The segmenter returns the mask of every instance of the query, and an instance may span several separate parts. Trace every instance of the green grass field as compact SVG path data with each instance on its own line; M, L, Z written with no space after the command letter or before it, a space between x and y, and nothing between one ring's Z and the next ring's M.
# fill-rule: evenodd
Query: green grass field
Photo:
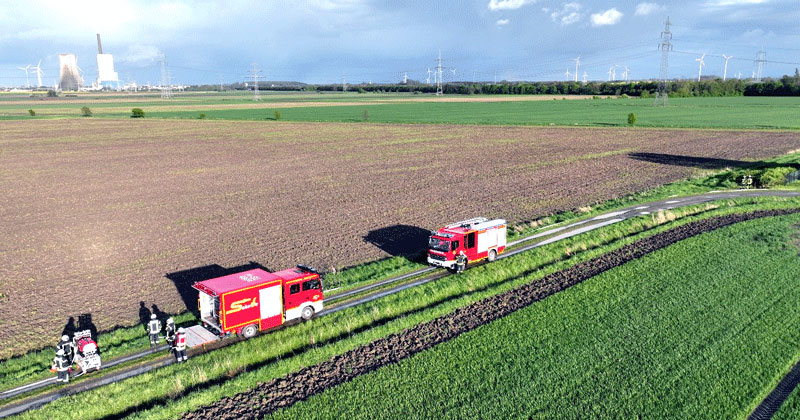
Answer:
M800 356L800 306L800 261L796 244L799 215L751 221L689 239L601 275L504 318L481 327L423 353L349 382L275 414L271 418L402 418L412 413L414 418L694 418L720 419L745 418Z
M148 97L133 98L119 102L82 97L75 103L61 103L57 100L23 105L8 101L0 101L0 119L65 118L80 118L80 109L84 104L92 109L95 118L128 118L132 107L144 108L147 118L168 118L195 119L204 113L207 119L244 120L274 120L274 111L279 110L283 121L363 122L366 110L368 122L391 123L464 124L559 126L626 126L628 113L636 113L638 126L653 127L743 129L800 129L800 97L731 97L709 98L672 98L668 107L652 107L652 99L545 100L502 102L444 102L450 98L476 98L472 97L445 97L443 101L420 95L397 95L314 93L315 94L267 95L257 108L243 108L253 106L253 101L242 95L228 95L218 94L179 96L171 100ZM304 106L280 108L280 102L360 102L364 105ZM37 117L28 117L27 109L37 110ZM433 99L431 102L410 102L408 99ZM390 103L373 103L377 101L390 101ZM188 111L187 106L197 107Z
M628 113L636 113L638 126L649 127L719 128L732 129L800 129L800 98L774 98L730 97L726 98L677 98L670 100L670 106L663 108L652 107L652 100L646 99L557 100L549 101L503 102L484 103L432 102L385 104L364 106L352 105L347 106L305 107L279 109L283 121L362 122L364 109L369 113L368 121L386 123L430 123L506 125L613 126L626 126ZM271 110L255 109L238 109L216 110L210 107L207 111L193 111L155 112L152 117L175 118L196 118L200 112L204 112L208 118L257 120L273 118Z

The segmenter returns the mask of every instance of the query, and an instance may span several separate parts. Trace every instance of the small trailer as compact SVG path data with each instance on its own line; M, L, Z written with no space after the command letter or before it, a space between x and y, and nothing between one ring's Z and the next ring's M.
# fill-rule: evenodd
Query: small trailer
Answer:
M79 372L74 376L78 376L93 370L100 370L101 366L101 360L98 347L96 343L92 338L90 329L75 333L72 340L75 351L74 361L79 369Z
M193 288L199 292L198 305L203 326L220 337L230 334L240 334L249 339L259 332L282 325L288 321L301 318L307 320L323 309L323 299L322 284L319 274L311 268L299 265L295 268L271 273L261 269L255 269L194 283Z
M504 252L506 245L507 223L502 219L489 220L483 216L447 225L432 234L429 239L429 246L427 260L429 264L453 270L457 269L457 260L460 254L464 260L464 265L486 259L491 262L495 260L499 254Z

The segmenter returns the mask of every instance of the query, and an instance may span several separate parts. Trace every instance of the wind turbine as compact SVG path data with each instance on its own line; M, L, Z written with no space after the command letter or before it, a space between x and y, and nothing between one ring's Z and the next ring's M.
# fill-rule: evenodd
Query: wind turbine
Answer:
M733 58L733 56L728 56L724 54L723 53L723 57L725 61L724 67L723 80L724 82L726 79L726 78L728 62L729 59Z
M575 67L575 77L574 81L577 82L578 82L578 70L580 62L580 56L573 60L576 62Z
M24 67L18 67L18 69L23 70L25 71L26 75L26 85L29 89L30 87L29 74L28 72L31 66L32 65L28 65Z
M695 61L698 61L699 65L698 78L698 82L700 81L702 72L702 68L704 65L704 58L706 54L704 53L699 59L695 59Z
M625 67L625 71L623 73L623 77L625 81L628 81L629 79L629 71L630 71L628 67L626 65Z
M569 72L569 68L568 67L565 73L565 77L568 82L571 78L570 79L571 73Z
M583 83L586 83L587 81L587 73L588 72L584 71L583 76Z
M607 74L609 75L609 81L616 81L616 68L619 66L615 65L612 65L609 70Z
M430 85L430 78L431 72L430 68L428 68L427 73L426 84Z
M42 77L43 73L40 66L41 65L41 61L40 59L35 69L37 77L37 87L39 87L43 86L42 81Z

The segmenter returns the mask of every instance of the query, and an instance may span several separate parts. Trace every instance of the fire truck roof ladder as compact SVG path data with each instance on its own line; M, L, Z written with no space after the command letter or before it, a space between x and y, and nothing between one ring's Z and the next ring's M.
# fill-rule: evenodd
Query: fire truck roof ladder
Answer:
M468 228L475 224L482 223L488 221L488 219L484 217L478 217L470 219L454 223L446 226L446 228L454 228L459 227Z

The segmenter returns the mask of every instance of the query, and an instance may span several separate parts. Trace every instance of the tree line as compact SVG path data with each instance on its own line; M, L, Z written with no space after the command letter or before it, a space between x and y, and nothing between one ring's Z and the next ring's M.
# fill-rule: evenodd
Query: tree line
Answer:
M450 82L443 85L443 93L448 94L460 94L465 95L480 94L491 95L496 94L513 95L517 94L534 95L538 94L561 95L624 95L642 97L651 97L659 90L659 81L576 82L504 82L495 83ZM719 78L704 79L699 81L693 80L671 80L665 84L670 97L719 96L800 96L800 73L796 68L794 76L786 75L780 78L768 78L761 82L755 82L748 80L729 79L724 81ZM347 90L362 92L389 92L436 93L436 85L424 84L410 81L406 84L357 84L347 86ZM318 91L342 91L344 87L340 84L308 85L303 90Z

